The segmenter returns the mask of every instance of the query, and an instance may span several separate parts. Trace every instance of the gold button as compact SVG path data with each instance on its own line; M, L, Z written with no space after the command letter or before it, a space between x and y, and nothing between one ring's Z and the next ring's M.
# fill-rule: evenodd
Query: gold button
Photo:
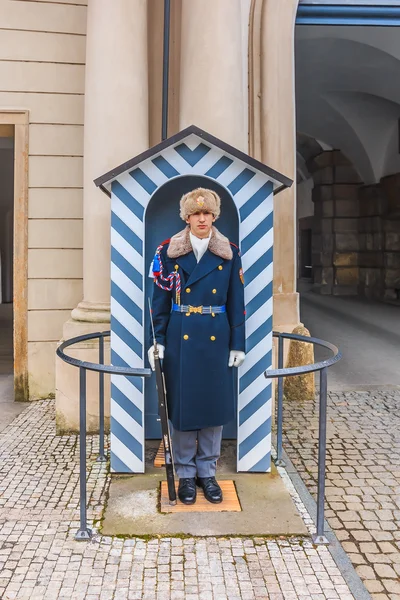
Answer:
M176 270L180 269L179 268L179 266L177 263L174 268Z
M217 292L216 288L215 290L214 288L212 291L213 294L216 294Z
M191 291L191 289L190 288L186 288L185 292L186 290L186 293L190 293Z
M188 340L189 338L190 337L186 334L183 336L184 340Z
M219 265L218 268L219 270L223 270L223 266L221 265Z
M192 313L188 312L187 311L186 316L190 316L190 314Z
M215 336L211 336L210 339L211 341L215 341L216 339L216 337Z

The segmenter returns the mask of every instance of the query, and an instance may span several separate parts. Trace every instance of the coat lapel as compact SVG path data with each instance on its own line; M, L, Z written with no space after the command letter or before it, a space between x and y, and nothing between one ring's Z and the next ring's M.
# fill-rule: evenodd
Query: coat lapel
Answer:
M196 267L197 266L197 262L194 254L193 251L181 256L174 259L179 266L184 270L186 274L190 275Z
M187 280L186 285L191 285L208 274L215 269L224 262L224 259L214 254L207 249L207 250L199 262L194 268L190 275L189 279ZM193 256L194 258L194 253L191 253Z

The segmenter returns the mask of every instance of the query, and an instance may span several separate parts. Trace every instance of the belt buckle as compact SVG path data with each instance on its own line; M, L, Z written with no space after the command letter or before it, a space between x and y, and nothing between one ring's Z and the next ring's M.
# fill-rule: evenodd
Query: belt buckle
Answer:
M195 313L202 314L203 310L203 306L196 307L191 305L189 305L189 313Z

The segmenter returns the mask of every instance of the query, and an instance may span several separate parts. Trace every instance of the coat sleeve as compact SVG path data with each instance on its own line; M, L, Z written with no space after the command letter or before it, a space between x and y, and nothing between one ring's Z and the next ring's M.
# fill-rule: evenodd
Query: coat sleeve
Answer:
M170 317L172 297L172 292L161 288L154 282L153 284L152 303L152 312L155 334L156 339L158 343L164 346L166 345L166 332ZM150 332L150 338L152 344L152 332ZM160 257L162 261L162 252Z
M230 350L245 351L245 313L243 276L241 259L238 251L234 258L231 273L227 297L227 313L231 329Z

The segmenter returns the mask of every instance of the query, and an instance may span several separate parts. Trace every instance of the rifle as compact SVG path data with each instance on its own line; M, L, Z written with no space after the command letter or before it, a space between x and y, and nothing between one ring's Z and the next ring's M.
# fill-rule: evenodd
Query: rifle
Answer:
M154 348L154 355L156 382L156 386L158 394L158 404L161 426L164 451L166 473L169 501L170 505L176 505L176 494L171 439L170 435L166 397L166 391L164 374L162 370L158 347L155 335L150 300L149 298L149 303L150 319L152 331Z

